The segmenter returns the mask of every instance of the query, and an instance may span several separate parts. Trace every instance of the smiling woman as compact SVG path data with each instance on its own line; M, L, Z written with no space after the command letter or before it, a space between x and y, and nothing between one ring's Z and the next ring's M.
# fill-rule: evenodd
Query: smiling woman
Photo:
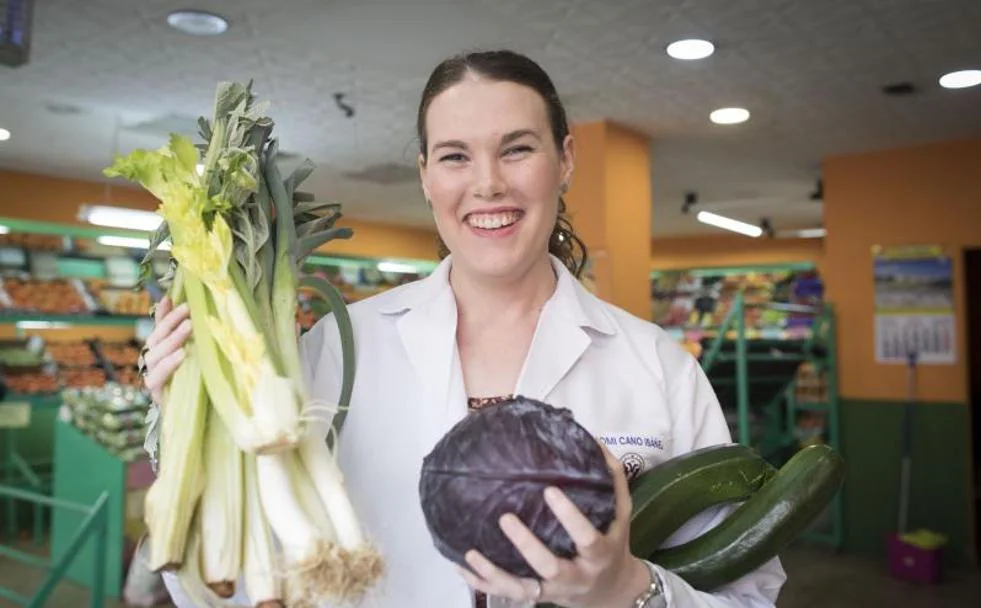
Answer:
M491 608L527 607L539 601L577 608L746 608L772 608L785 576L776 559L740 579L707 592L695 589L680 577L631 553L629 539L631 505L625 466L635 475L671 458L707 446L731 443L728 427L712 388L697 362L665 331L593 296L577 279L587 252L563 216L563 197L575 168L575 146L561 102L548 75L530 58L506 50L453 56L437 66L423 89L418 115L420 179L443 244L443 260L430 276L349 306L354 339L357 375L337 446L337 458L355 510L384 557L387 574L373 605L385 608L473 607L475 599ZM437 549L425 517L419 489L425 457L472 409L491 413L513 395L566 409L592 438L639 437L645 441L597 442L614 483L616 519L607 527L595 527L561 488L551 486L529 494L522 504L532 512L552 512L575 545L575 556L555 555L515 512L486 520L467 512L447 524L502 532L535 575L518 577L476 550L462 550L465 569L445 558ZM300 350L312 400L338 404L344 365L337 320L328 314L302 337ZM685 543L719 524L729 512L723 507L705 510L677 531L667 546ZM488 436L504 453L520 451L520 442L497 430ZM161 357L180 346L180 339L167 339ZM534 449L551 450L547 438L537 437ZM150 370L157 385L165 374ZM174 589L177 605L189 605Z

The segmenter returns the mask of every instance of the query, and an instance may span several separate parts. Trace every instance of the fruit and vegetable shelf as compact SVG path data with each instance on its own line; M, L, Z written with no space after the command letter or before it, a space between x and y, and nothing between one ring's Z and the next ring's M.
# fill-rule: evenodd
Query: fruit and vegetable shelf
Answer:
M651 283L652 313L654 321L684 343L717 338L720 325L731 311L736 294L741 294L744 306L745 338L749 340L795 341L809 339L812 334L814 320L823 309L823 284L813 265L804 263L740 268L708 268L658 272L653 273ZM730 330L724 338L735 339L736 333Z
M37 396L53 394L68 388L102 387L110 383L139 388L140 382L137 367L139 348L135 342L108 342L97 339L45 343L36 336L27 339L0 341L0 365L3 371L3 380L9 390L24 396Z
M79 325L124 325L148 316L159 289L152 282L148 289L133 289L138 273L138 262L144 252L122 247L106 247L93 242L92 230L37 222L19 222L0 218L0 225L8 224L42 232L0 234L0 323L31 321ZM310 256L305 272L322 276L336 286L347 303L352 303L423 276L436 265L431 262L422 261L389 263L400 268L397 272L383 270L385 264L377 260L328 256ZM316 306L301 292L297 320L307 330L319 317ZM154 256L154 273L158 278L166 269L166 254Z

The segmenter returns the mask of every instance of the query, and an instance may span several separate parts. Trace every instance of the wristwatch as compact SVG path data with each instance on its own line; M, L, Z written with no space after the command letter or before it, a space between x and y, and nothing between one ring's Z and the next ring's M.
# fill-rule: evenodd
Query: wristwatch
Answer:
M663 583L659 574L653 564L643 559L644 564L648 569L651 576L651 581L650 585L641 595L636 598L633 608L663 608L666 604L666 600L663 589Z

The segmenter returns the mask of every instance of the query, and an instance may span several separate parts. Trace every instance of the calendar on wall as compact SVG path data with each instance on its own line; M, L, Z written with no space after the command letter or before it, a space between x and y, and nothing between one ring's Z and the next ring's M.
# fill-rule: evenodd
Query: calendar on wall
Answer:
M873 249L875 274L875 349L877 363L907 363L913 353L920 364L953 364L956 360L956 323L954 307L952 261L941 246L906 246L902 247L877 247Z

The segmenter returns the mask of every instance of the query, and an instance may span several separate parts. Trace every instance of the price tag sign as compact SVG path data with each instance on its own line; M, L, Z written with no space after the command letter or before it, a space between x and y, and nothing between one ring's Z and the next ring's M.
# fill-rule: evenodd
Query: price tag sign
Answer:
M10 429L25 428L30 425L31 415L31 408L30 403L24 402L0 402L0 429Z

